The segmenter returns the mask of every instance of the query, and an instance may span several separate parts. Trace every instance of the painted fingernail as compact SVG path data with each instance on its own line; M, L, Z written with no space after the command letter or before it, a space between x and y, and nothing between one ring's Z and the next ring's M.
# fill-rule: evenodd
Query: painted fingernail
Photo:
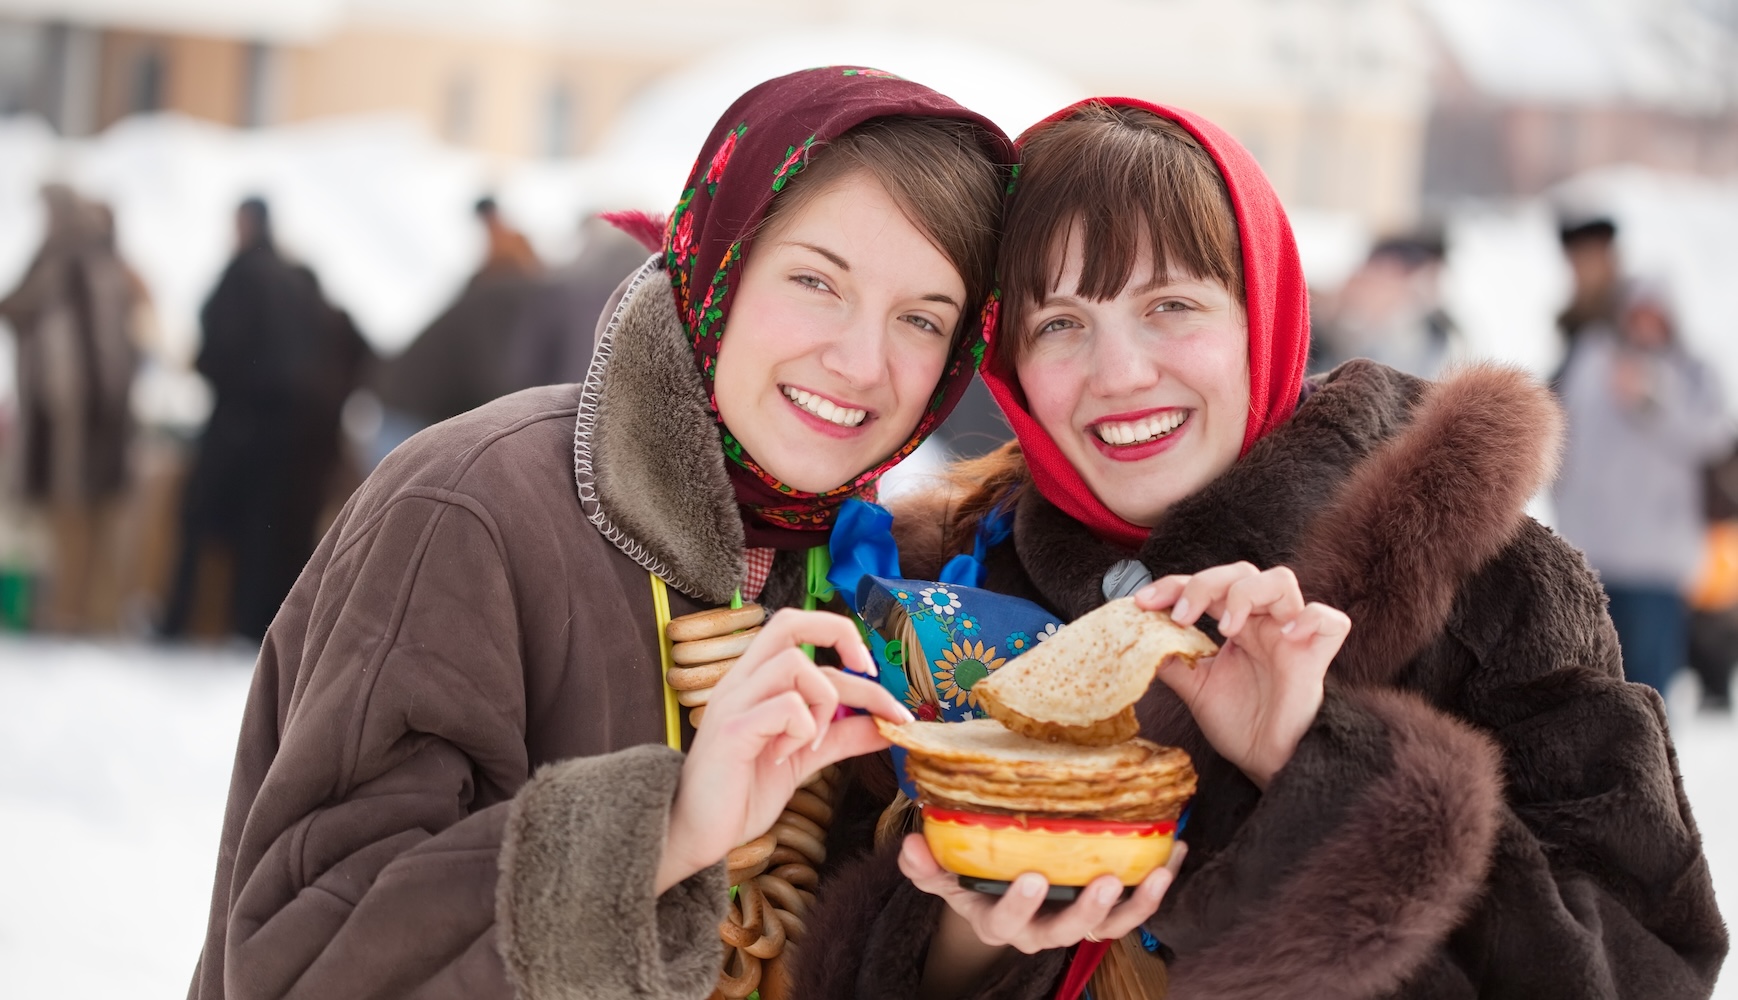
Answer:
M900 704L899 710L904 722L908 723L916 721L916 716L908 709Z
M1022 875L1017 880L1017 888L1021 895L1027 897L1037 897L1045 891L1045 882L1041 877L1034 875Z
M1283 625L1280 631L1284 634L1288 635L1293 632L1297 622L1294 620Z
M1173 606L1172 613L1173 620L1181 620L1186 618L1190 607L1190 603L1186 597L1180 597Z

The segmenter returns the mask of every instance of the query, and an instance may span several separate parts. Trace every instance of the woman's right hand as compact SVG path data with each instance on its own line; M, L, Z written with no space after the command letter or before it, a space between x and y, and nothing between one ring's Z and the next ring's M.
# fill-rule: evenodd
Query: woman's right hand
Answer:
M913 716L875 679L876 666L853 621L837 614L786 609L775 613L711 694L704 719L685 760L655 886L658 894L722 859L733 848L767 832L803 780L836 761L886 748L871 716L855 715L833 719L840 706L864 709L891 722L910 722ZM815 664L800 648L803 643L832 647L857 676Z
M949 907L931 945L922 988L925 997L957 996L987 971L1008 947L1027 954L1072 946L1083 940L1111 941L1134 931L1156 912L1186 855L1186 846L1178 841L1167 864L1146 876L1129 899L1120 901L1125 887L1113 876L1105 875L1088 884L1073 903L1053 913L1040 913L1049 886L1043 877L1032 872L1021 875L999 899L965 888L936 862L921 834L907 835L898 860L901 871L921 890L943 898Z

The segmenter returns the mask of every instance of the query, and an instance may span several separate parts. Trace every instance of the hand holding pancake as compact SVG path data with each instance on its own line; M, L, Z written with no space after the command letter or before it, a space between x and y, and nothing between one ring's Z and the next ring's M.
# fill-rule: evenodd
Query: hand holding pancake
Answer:
M659 893L723 858L733 848L768 831L798 788L810 774L842 759L883 749L888 742L876 732L874 717L905 723L913 718L878 682L814 664L800 647L804 643L835 648L846 665L872 679L877 669L853 622L834 613L786 610L776 613L711 692L704 726L699 727L683 768L656 885ZM871 715L833 719L840 706L866 709Z
M1158 676L1185 702L1210 743L1262 789L1291 758L1322 704L1325 673L1352 627L1347 615L1323 604L1305 601L1293 572L1284 566L1262 571L1246 562L1211 568L1190 576L1169 576L1153 582L1135 594L1136 605L1147 610L1169 610L1173 620L1190 625L1205 615L1213 617L1226 641L1216 657L1204 659L1195 670L1160 669Z
M937 864L922 835L906 836L899 858L900 869L918 888L945 899L952 913L969 928L976 941L992 950L981 957L988 958L1005 946L1030 954L1049 949L1070 947L1089 937L1101 941L1114 940L1134 931L1157 910L1182 863L1187 848L1180 844L1173 850L1167 864L1150 872L1127 900L1120 900L1125 887L1113 876L1101 876L1086 886L1075 901L1057 912L1040 913L1049 886L1043 876L1027 872L1014 881L1005 895L996 898L961 886L957 878ZM971 945L969 940L949 941L944 917L943 944L952 944L955 952ZM953 954L946 963L958 967L963 956Z

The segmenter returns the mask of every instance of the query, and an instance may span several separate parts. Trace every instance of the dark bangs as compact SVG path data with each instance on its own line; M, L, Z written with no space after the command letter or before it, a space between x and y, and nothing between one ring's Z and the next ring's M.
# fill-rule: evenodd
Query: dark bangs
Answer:
M1143 249L1150 251L1160 283L1179 276L1216 280L1228 287L1235 301L1243 303L1242 264L1236 219L1224 182L1210 155L1181 125L1144 110L1091 103L1064 120L1043 127L1023 140L1018 178L1006 211L998 271L1003 295L1003 324L996 357L996 366L1009 376L1032 336L1024 318L1058 287L1076 223L1085 246L1084 268L1075 294L1095 302L1115 298L1127 285Z

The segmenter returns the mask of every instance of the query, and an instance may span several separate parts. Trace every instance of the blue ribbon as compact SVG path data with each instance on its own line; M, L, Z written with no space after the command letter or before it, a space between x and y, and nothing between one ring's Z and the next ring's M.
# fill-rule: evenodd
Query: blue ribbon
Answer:
M897 543L892 534L893 515L882 506L859 499L851 499L842 504L836 518L829 542L831 562L826 578L853 611L861 613L858 601L858 586L865 576L874 576L889 579L903 579ZM990 550L1008 539L1013 531L1014 515L1011 503L1005 501L991 510L978 524L971 553L956 555L945 564L938 578L938 582L981 588L986 573L984 562Z
M973 587L981 587L986 573L984 562L990 549L1011 537L1014 519L1012 504L1008 501L1002 501L981 519L975 533L972 553L956 555L944 565L939 578L940 582Z
M891 531L894 516L880 505L857 499L851 499L842 504L836 516L829 543L832 564L825 577L854 613L861 613L858 592L860 582L868 575L894 579L901 578L898 548Z

